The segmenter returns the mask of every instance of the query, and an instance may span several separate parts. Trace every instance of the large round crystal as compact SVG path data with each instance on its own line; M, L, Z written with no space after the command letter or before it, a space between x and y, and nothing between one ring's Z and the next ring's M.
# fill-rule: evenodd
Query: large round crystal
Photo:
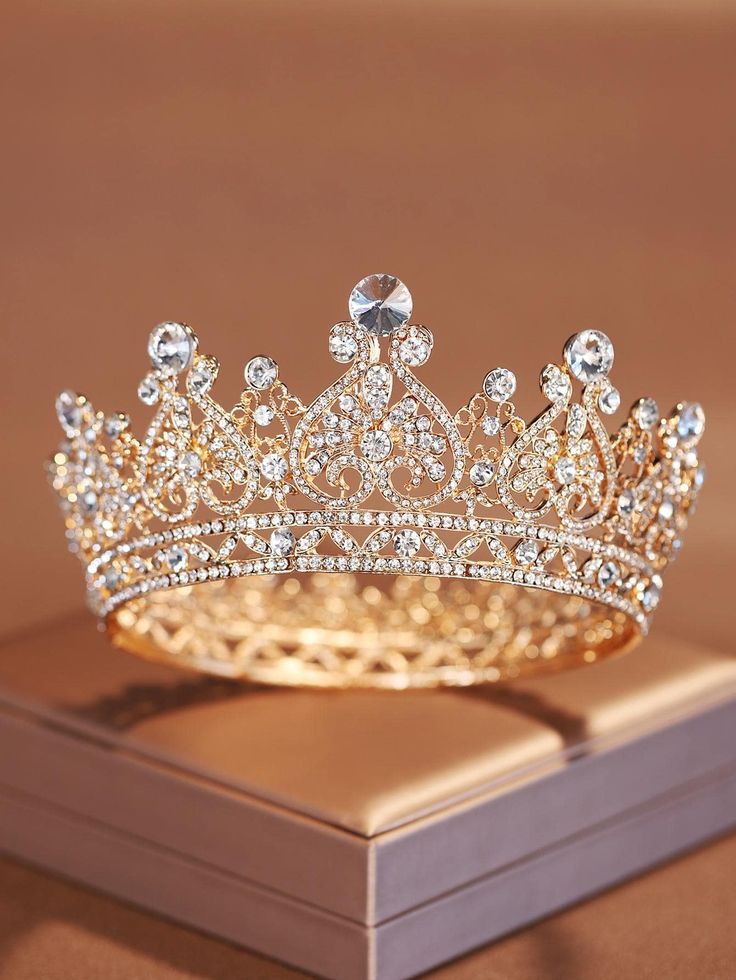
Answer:
M604 333L594 330L585 330L570 338L565 345L564 352L565 359L570 371L577 379L585 384L606 377L610 371L614 360L614 351L612 342Z
M421 540L419 535L415 530L407 528L397 532L393 538L393 546L396 553L401 557L413 557L417 552L421 545Z
M492 461L482 458L471 467L469 475L472 483L479 487L487 486L493 480L495 473L495 467Z
M157 326L151 333L148 346L148 352L153 366L158 369L167 370L179 373L189 366L196 346L196 339L190 328L184 324L173 322L165 322Z
M393 276L385 274L374 274L364 278L353 289L349 298L349 313L352 320L370 333L379 336L387 336L407 323L412 312L412 299L408 289L400 280Z
M390 437L387 433L379 429L367 431L361 440L360 446L362 454L370 461L377 462L385 460L391 454L392 444Z
M504 368L495 368L487 374L483 384L483 389L488 398L493 401L501 403L512 397L516 389L516 378L513 372Z

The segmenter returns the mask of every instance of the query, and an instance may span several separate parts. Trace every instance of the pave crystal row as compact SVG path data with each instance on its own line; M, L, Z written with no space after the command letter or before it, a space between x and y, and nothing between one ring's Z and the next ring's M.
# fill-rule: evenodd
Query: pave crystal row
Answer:
M642 634L662 592L661 572L676 552L703 477L696 448L705 426L702 408L696 403L679 404L663 419L651 398L637 400L619 430L610 437L600 417L618 411L621 397L608 378L615 354L610 340L597 330L584 330L566 342L562 362L545 365L539 382L546 405L530 424L523 421L511 401L518 381L508 368L492 368L468 402L452 415L414 373L430 358L434 338L427 327L409 324L413 301L405 285L390 275L363 278L349 296L350 319L331 327L328 352L344 368L339 378L308 406L288 390L273 359L261 354L246 362L245 389L235 407L226 411L211 395L219 363L199 352L196 334L185 324L164 323L154 329L147 347L152 367L138 388L140 400L156 409L143 439L135 437L125 414L102 415L81 395L66 390L57 397L57 412L65 437L50 465L52 483L61 498L70 545L86 566L89 603L102 618L143 597L202 582L281 573L341 572L474 580L539 589L600 604L629 619Z

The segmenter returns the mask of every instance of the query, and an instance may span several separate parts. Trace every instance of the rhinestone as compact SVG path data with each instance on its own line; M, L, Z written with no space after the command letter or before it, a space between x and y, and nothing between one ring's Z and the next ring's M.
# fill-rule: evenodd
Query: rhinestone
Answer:
M80 509L84 514L89 515L93 514L97 510L98 502L97 494L92 490L88 490L79 495L79 501Z
M567 342L564 349L564 356L567 364L572 374L583 383L588 383L606 377L610 371L614 360L614 350L611 341L604 333L594 330L585 330L570 338Z
M617 509L620 516L627 517L633 513L636 500L634 492L630 489L624 489L619 496L617 504Z
M195 394L203 394L207 392L214 382L214 375L211 369L205 364L197 364L190 373L187 380L188 385Z
M569 378L560 368L555 365L549 364L543 370L541 376L541 386L543 394L551 401L554 402L568 397L571 391L571 387Z
M266 356L258 356L251 359L246 365L244 371L244 376L247 383L253 388L259 390L264 390L273 386L277 379L278 375L278 367L275 361Z
M83 411L84 399L71 390L64 390L57 396L55 408L61 425L68 436L78 434L83 422Z
M268 426L273 421L274 415L273 409L267 405L259 405L255 410L253 414L253 418L256 424L260 426Z
M268 453L261 462L260 469L262 474L266 479L274 481L281 481L286 477L288 470L288 465L286 460L280 455L276 453Z
M295 537L292 531L287 528L278 528L273 531L270 536L270 547L273 554L280 557L285 557L293 553L295 546Z
M701 465L696 471L693 478L693 483L696 490L698 490L702 487L705 480L705 467Z
M428 466L427 471L430 480L437 483L441 482L445 477L446 473L445 466L440 462L433 462Z
M201 471L201 460L198 454L193 451L187 451L180 457L179 464L179 469L182 474L189 477L194 477Z
M683 444L690 445L696 444L702 435L704 430L705 422L705 415L701 405L698 403L688 403L681 407L677 424L677 434L679 439Z
M559 458L555 465L554 470L555 477L561 484L566 485L572 484L576 477L576 465L574 459L564 456Z
M372 334L379 336L387 336L408 322L412 309L412 298L406 286L399 280L393 276L385 274L374 274L364 278L353 289L349 298L349 313L352 320Z
M640 584L638 590L638 598L645 611L649 612L653 610L659 602L663 583L661 578L658 574L654 574L647 585Z
M341 363L347 363L355 357L358 351L358 344L354 337L341 331L337 332L333 327L333 332L330 336L329 343L329 351L333 359Z
M356 405L355 399L351 395L343 394L339 400L339 405L341 410L348 413L353 411L355 409Z
M567 422L566 426L569 437L575 440L580 439L585 431L587 423L587 415L584 408L580 405L575 403L569 406Z
M483 384L483 389L488 398L496 402L504 402L513 395L516 389L516 378L513 372L504 368L495 368L486 375Z
M392 443L388 434L381 430L370 430L361 438L360 447L361 451L367 459L376 462L386 460L392 451Z
M116 413L107 417L104 424L105 433L111 438L116 438L129 427L130 417L122 413Z
M489 459L481 459L472 466L469 473L470 480L475 485L479 487L484 487L491 483L495 474L495 466Z
M500 420L495 416L485 416L481 424L482 429L485 434L489 436L493 436L497 435L501 427Z
M604 391L599 395L598 403L601 410L606 414L614 414L620 406L621 399L619 391L614 387L611 386Z
M393 538L393 546L396 553L401 557L413 557L418 551L420 547L421 541L419 534L415 531L411 529L405 529L396 533Z
M191 362L196 346L196 339L190 328L184 324L173 322L165 322L155 327L150 336L148 347L149 356L154 367L160 370L168 370L178 373L187 368Z
M519 542L514 550L515 557L520 564L527 565L531 564L537 559L539 552L539 546L534 540L523 540Z
M138 396L141 402L149 406L156 404L161 396L160 387L157 381L149 376L148 376L140 382L138 389Z
M621 574L619 565L611 560L603 563L598 571L597 576L598 584L603 588L608 588L614 586L620 582Z
M665 524L671 520L674 514L674 503L669 499L665 498L660 505L657 512L657 516L660 523Z
M179 546L173 546L165 552L166 561L173 572L179 572L185 568L187 563L187 553Z
M400 357L403 363L409 366L421 366L428 360L431 352L430 346L425 340L418 336L412 335L407 338L400 346L399 351Z
M660 417L658 405L654 399L650 398L641 398L634 406L632 410L632 415L640 427L644 430L652 429L658 422Z

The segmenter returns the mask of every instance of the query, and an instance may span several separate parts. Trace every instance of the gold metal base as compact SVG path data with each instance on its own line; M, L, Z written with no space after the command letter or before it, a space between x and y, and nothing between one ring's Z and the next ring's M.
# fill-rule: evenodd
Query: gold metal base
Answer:
M116 645L136 654L202 672L270 684L329 688L361 687L396 689L495 683L535 673L591 663L631 647L641 638L639 628L630 617L590 600L505 584L398 576L392 578L342 573L226 580L181 587L135 599L111 613L106 622Z

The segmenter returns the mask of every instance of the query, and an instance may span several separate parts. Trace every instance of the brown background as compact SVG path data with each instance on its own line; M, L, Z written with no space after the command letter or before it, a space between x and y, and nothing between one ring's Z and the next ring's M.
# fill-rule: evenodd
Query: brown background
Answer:
M64 552L59 521L40 464L58 440L52 398L61 387L75 386L106 410L136 409L135 389L145 370L148 330L162 318L186 318L225 365L218 390L226 405L237 398L244 360L265 349L280 362L284 378L307 400L335 376L325 332L346 313L346 293L363 274L385 270L402 276L414 294L416 317L432 326L438 343L424 374L453 409L477 389L486 370L500 362L518 373L521 404L530 411L538 404L537 373L574 330L593 325L610 333L618 348L614 375L626 402L650 392L666 407L683 397L701 397L708 409L710 486L681 563L674 569L660 621L677 629L691 622L694 605L683 601L694 581L715 580L709 549L734 532L721 503L734 468L726 453L733 402L736 227L734 94L736 90L736 7L724 3L594 4L431 2L143 2L18 3L4 5L2 76L3 252L0 265L4 351L3 422L13 477L3 484L2 631L12 631L81 604L79 569ZM726 641L726 621L701 589L694 600L710 615L698 626L705 639Z
M242 365L254 352L272 353L290 384L307 400L334 376L325 341L328 326L344 316L347 291L365 273L387 270L403 277L414 294L416 318L432 326L438 343L424 376L454 409L477 388L486 370L500 363L517 371L522 407L535 410L537 373L572 331L591 325L609 332L618 349L614 377L627 403L643 392L655 395L664 409L681 397L701 397L710 419L704 447L710 479L681 560L671 570L657 626L731 648L730 597L717 576L735 536L730 511L733 433L736 224L734 94L736 90L736 5L722 2L619 3L341 2L234 2L14 2L3 7L0 91L3 144L1 299L3 305L4 549L0 586L0 632L13 633L82 605L81 575L63 549L60 523L40 465L58 438L52 399L60 386L78 387L105 410L133 409L150 327L163 318L186 318L224 365L218 393L226 404L237 397ZM686 930L674 912L659 936L666 946ZM526 975L498 955L498 976ZM160 976L150 964L121 975Z

